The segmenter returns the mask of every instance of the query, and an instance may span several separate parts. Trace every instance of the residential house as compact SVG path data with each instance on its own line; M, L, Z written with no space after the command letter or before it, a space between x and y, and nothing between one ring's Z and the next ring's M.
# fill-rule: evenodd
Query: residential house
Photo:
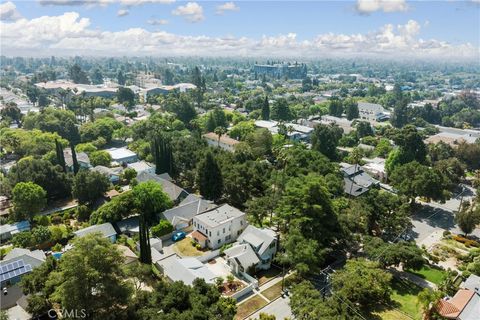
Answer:
M30 229L30 225L29 221L24 220L26 221L22 221L12 224L8 224L0 225L0 240L7 240L11 238L16 234L23 231L29 231Z
M122 245L117 245L117 248L121 253L124 258L123 264L128 264L133 263L138 261L138 257L129 247Z
M120 221L115 222L116 230L120 233L125 234L129 236L132 236L136 234L139 234L139 217L137 216L133 216L124 219Z
M361 165L354 165L344 164L342 171L344 178L344 192L355 197L360 195L366 192L373 186L379 185L378 181L374 179L367 173L364 170Z
M122 167L117 167L111 168L104 166L99 165L97 166L92 168L91 170L96 171L105 175L106 175L112 184L116 184L119 182L121 173L123 169Z
M173 282L177 281L181 281L187 285L192 285L194 280L198 278L204 279L206 283L213 284L216 277L216 275L211 272L208 267L201 262L197 259L192 257L190 258L180 258L176 255L173 255L161 260L156 263L160 270L169 280Z
M100 233L104 236L103 237L107 238L113 243L115 242L117 237L117 233L112 224L107 222L108 223L106 223L90 226L86 228L81 229L74 232L74 235L78 237L83 237L90 234L95 233Z
M203 138L207 141L208 145L216 147L219 147L227 151L233 152L235 150L235 146L240 142L224 134L219 137L216 133L212 132L210 132L203 135Z
M162 213L163 217L167 220L173 225L176 230L185 229L192 225L193 217L204 212L212 209L218 206L211 201L206 200L199 196L192 194L190 194L177 206Z
M460 288L453 297L446 297L438 302L438 303L435 307L438 313L443 317L447 319L464 320L478 320L480 313L480 277L472 274L467 280L460 285Z
M126 148L122 147L123 148L112 148L104 150L107 151L110 155L112 159L112 161L119 163L117 164L128 163L126 164L131 163L138 161L138 157L137 154L130 150Z
M139 173L146 172L151 174L155 174L155 166L143 160L139 161L127 164L127 167L130 168L134 169L137 173L137 176Z
M245 213L227 204L225 204L216 208L193 217L193 221L194 231L191 236L196 241L203 247L208 247L211 249L215 249L219 248L224 244L232 242L236 240L247 226L246 215Z
M478 137L474 134L466 132L456 133L458 132L440 132L436 134L429 137L425 139L425 144L435 144L441 142L448 144L453 147L457 145L462 142L470 143L474 143Z
M276 233L269 229L260 229L254 226L250 225L242 232L237 241L237 244L224 251L228 264L234 273L247 272L252 268L259 271L259 269L268 270L270 266L277 249L277 242Z
M387 178L387 173L385 167L385 158L376 157L371 159L367 158L362 158L363 161L366 161L366 164L362 166L364 170L374 178L381 181L385 181Z
M169 175L163 175L164 178L160 175L153 174L145 171L137 175L136 179L139 183L149 181L153 181L160 184L163 190L169 197L174 203L178 203L188 196L188 192L182 188L176 185L168 179Z
M18 283L24 275L29 273L35 268L41 265L46 259L45 253L41 250L37 250L31 251L27 249L19 248L14 248L8 253L7 253L2 261L0 261L0 285L2 288L8 285L12 285Z
M77 163L78 161L79 168L89 169L91 166L90 162L89 157L85 152L80 152L76 153ZM74 171L73 158L71 148L65 148L63 151L64 154L65 164L68 171L72 172Z

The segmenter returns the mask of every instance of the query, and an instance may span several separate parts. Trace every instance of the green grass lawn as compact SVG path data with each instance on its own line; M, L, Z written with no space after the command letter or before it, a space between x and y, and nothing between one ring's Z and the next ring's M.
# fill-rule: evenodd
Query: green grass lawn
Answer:
M254 295L254 296L246 300L239 305L237 307L237 313L235 317L235 320L239 320L243 319L252 313L261 308L265 306L268 303L263 298L257 295Z
M398 304L396 307L413 318L416 319L421 319L421 308L418 304L417 297L419 293L422 289L414 284L408 281L394 279L392 282L392 287L393 291L391 296L392 300Z
M446 275L446 273L444 270L435 268L431 266L425 265L419 270L418 271L408 270L407 271L431 282L438 285L439 284L443 281Z

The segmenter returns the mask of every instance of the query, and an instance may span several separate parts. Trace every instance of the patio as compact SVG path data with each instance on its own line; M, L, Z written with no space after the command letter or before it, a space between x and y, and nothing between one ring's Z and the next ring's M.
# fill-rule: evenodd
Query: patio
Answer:
M232 273L229 267L224 259L220 257L218 257L205 263L209 270L218 277L221 277L225 279L228 275L232 274Z

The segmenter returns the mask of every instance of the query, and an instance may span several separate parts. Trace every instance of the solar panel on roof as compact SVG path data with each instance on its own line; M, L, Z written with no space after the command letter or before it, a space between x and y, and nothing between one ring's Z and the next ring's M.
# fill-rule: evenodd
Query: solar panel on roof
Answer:
M13 264L11 263L9 264L7 264L7 271L9 271L13 270Z
M6 265L1 267L2 269L2 273L3 273L7 272L7 268Z
M31 272L32 270L32 269L31 265L27 264L29 265L25 265L25 268L26 272Z
M18 265L18 261L16 261L12 263L13 269L17 269L19 266Z
M19 260L17 261L19 265L19 267L21 267L25 265L23 260Z

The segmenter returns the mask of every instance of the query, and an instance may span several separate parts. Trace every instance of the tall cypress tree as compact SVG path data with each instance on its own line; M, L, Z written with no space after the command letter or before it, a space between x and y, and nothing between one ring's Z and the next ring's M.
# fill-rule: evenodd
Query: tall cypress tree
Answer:
M221 197L223 190L223 179L221 171L214 157L211 152L208 152L203 160L199 164L197 172L196 183L201 195L205 197L206 199L216 201Z
M79 166L77 158L75 148L75 146L71 141L70 146L72 154L73 166L74 173L75 175L77 174L79 170Z
M152 263L151 256L151 252L149 235L148 224L145 217L145 215L143 212L140 214L139 221L139 233L140 255L140 262L147 264L151 264Z
M270 118L270 108L268 99L268 95L267 97L266 95L263 103L261 112L262 114L262 119L265 120L269 120Z
M65 160L64 156L63 149L62 145L59 143L57 139L55 139L56 151L56 156L58 164L62 167L63 171L66 172L66 167Z
M173 154L170 142L162 136L159 137L155 137L152 146L152 152L154 157L156 168L155 173L159 174L167 172L172 176L174 172L173 159Z

